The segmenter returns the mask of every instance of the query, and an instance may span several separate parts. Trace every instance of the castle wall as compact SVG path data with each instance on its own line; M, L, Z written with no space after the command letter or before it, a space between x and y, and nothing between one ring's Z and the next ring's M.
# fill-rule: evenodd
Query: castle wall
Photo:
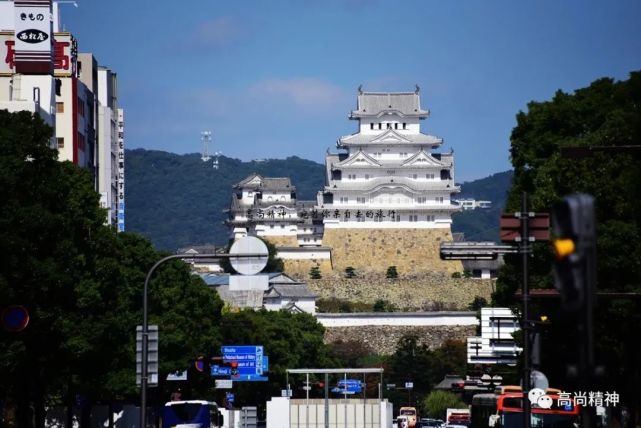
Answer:
M441 261L439 253L439 246L442 241L452 241L452 235L450 229L337 229L325 228L322 245L332 248L333 268L341 273L346 267L350 266L361 272L380 272L385 273L389 266L395 266L399 274L415 274L429 272L445 272L450 273L463 271L461 261Z
M476 336L476 326L458 326L423 326L419 327L407 326L370 326L326 328L324 339L325 343L330 343L338 341L355 341L363 343L374 353L385 355L389 355L394 353L399 341L404 335L410 334L417 335L419 344L425 344L432 349L438 348L447 340L455 340L466 341L466 337Z
M344 273L324 275L322 279L309 279L309 269L302 272L302 276L292 275L298 279L306 281L309 288L322 299L334 298L371 304L379 300L385 300L391 303L400 311L466 310L475 297L483 297L489 302L495 286L495 280L486 280L466 278L453 278L448 274L423 274L415 276L402 276L395 280L386 279L384 275L364 275L357 270L355 278L345 278Z

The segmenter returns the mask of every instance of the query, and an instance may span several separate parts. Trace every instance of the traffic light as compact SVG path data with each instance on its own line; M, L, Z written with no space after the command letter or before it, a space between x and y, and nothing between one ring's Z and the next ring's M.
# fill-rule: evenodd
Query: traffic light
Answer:
M556 258L555 267L555 286L561 294L562 306L567 312L575 312L584 307L587 293L592 293L594 288L594 277L593 272L595 261L596 238L595 227L594 198L586 194L574 194L566 197L554 207L553 217L556 239L552 242Z

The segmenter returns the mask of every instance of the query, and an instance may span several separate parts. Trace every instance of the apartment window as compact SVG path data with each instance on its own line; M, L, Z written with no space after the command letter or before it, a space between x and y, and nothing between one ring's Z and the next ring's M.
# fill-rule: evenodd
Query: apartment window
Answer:
M64 103L62 102L56 102L56 112L59 113L64 113Z
M64 139L63 137L59 137L55 140L57 141L57 145L58 149L63 148L64 148Z
M78 114L83 117L85 116L85 107L84 103L82 99L78 98L77 102L78 106Z

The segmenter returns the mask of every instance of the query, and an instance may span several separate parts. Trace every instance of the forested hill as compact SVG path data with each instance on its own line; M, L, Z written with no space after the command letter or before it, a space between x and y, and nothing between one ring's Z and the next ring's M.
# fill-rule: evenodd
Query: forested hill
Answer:
M303 200L315 200L317 191L324 186L324 166L315 162L294 157L247 162L221 156L218 169L212 168L212 161L203 162L198 154L179 155L166 152L138 149L126 151L126 230L139 233L150 239L157 248L173 251L183 246L209 244L223 245L227 242L229 233L223 222L227 216L223 211L229 207L232 194L232 186L253 173L274 177L289 177L296 188L297 198Z
M461 199L468 198L472 198L478 200L488 200L492 202L491 208L487 209L479 209L461 212L454 214L452 232L463 232L467 241L498 241L499 235L499 218L505 204L506 197L511 185L513 171L508 171L497 173L485 178L461 184L461 192L457 197Z
M223 223L232 196L232 186L253 173L269 177L289 177L296 188L298 200L316 200L316 194L325 185L324 166L315 162L294 157L247 162L225 157L220 158L219 169L213 169L211 160L203 163L199 154L178 155L166 152L137 149L126 151L126 229L143 235L151 240L157 248L172 251L184 246L209 244L222 245L228 241L228 231ZM493 201L492 210L477 210L456 214L454 231L463 231L468 239L496 239L498 235L498 216L510 184L511 171L463 184L462 196Z

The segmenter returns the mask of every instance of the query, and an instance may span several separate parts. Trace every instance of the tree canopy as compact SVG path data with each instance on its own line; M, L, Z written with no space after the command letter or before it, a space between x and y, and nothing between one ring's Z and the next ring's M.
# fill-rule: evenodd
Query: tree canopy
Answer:
M550 101L528 103L528 111L517 114L517 125L511 134L511 157L514 168L513 186L508 196L506 211L520 211L521 192L527 191L530 211L545 212L564 195L576 192L590 193L596 198L598 291L641 292L641 185L641 165L638 148L641 143L641 72L635 71L624 81L603 78L571 94L558 91ZM603 385L616 389L637 412L640 405L638 390L631 386L641 384L641 367L636 352L637 327L641 321L639 300L599 298L595 318L598 363L605 365L608 375L602 379ZM564 317L557 302L536 302L533 314L547 314L552 323L546 329L544 346L555 350L554 354L543 352L543 367L552 384L562 386L572 382L565 376L567 356L573 351L570 338L575 336L575 326ZM507 255L505 267L500 273L494 300L501 305L515 305L514 293L520 285L520 256ZM537 244L530 262L530 280L533 288L552 288L552 253L547 245ZM567 158L560 153L564 147L597 147L590 156L583 158ZM636 146L636 149L608 150L617 146Z

